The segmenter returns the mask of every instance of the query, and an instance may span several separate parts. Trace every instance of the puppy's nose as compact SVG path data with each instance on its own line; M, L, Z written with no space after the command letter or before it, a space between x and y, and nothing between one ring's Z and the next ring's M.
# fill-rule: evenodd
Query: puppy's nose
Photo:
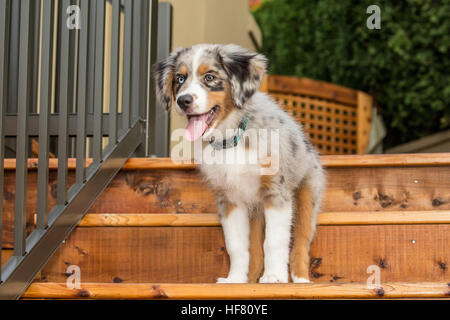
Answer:
M193 96L189 94L185 94L177 98L177 104L179 105L181 109L185 111L190 107L191 107L193 100Z

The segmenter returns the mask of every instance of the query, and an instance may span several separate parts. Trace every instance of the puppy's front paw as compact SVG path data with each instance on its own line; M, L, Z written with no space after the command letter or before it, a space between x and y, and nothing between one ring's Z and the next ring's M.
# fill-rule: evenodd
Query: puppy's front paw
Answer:
M234 277L229 277L225 278L218 278L216 283L247 283L247 279Z
M273 273L269 274L264 273L262 277L259 279L259 283L288 283L288 276L286 275L278 275Z

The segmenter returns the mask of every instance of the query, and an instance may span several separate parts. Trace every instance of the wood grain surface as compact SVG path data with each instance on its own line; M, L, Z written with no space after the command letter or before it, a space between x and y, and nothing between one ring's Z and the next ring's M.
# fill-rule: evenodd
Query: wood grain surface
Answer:
M168 284L164 283L126 284L84 283L80 289L68 289L65 283L33 283L23 295L22 299L40 299L44 298L55 299L364 299L429 298L449 298L449 287L447 283L432 283L428 282L418 283L411 283L385 283L376 288L368 288L365 283L347 283L299 284Z
M214 283L217 277L226 276L229 263L225 248L221 227L96 227L86 228L78 227L69 237L47 264L37 281L42 282L64 282L67 277L66 270L69 265L80 266L82 282L131 283L160 282L177 283ZM367 269L371 264L380 267L382 282L450 281L449 265L450 261L450 251L447 246L450 241L450 225L443 224L439 225L382 225L348 226L320 226L311 248L311 261L310 276L314 283L345 282L365 282L369 276Z
M322 207L323 212L341 212L416 211L450 210L450 166L437 165L425 168L416 166L396 167L369 166L363 167L327 167L327 186ZM157 170L121 170L90 209L90 213L216 213L216 207L214 197L197 170L161 169ZM3 248L11 248L13 240L13 221L15 185L15 175L13 171L5 171ZM34 215L36 211L36 171L30 171L28 181L27 206L27 229L30 233L34 226ZM48 193L49 208L56 204L56 171L50 171ZM69 184L74 183L74 171L69 174Z

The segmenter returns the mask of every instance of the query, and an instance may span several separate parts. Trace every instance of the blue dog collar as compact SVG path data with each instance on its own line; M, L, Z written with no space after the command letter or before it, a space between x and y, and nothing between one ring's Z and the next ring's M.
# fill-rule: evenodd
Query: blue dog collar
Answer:
M214 149L217 150L225 149L230 148L237 146L242 136L246 129L248 119L245 116L241 121L238 127L238 133L233 136L227 139L225 139L221 141L216 141L214 140L209 142Z

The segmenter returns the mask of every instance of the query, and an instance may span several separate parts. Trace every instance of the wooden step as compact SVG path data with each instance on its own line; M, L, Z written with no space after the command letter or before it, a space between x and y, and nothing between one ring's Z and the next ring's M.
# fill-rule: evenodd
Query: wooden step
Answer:
M82 284L81 289L69 289L65 283L33 283L22 297L24 299L112 299L366 299L383 298L387 299L404 298L450 298L450 285L446 283L424 283L385 283L376 288L368 288L365 283L347 283L335 284L331 283L319 284L157 284L148 283L136 284L123 284L89 283Z
M433 154L429 155L409 155L325 156L321 159L326 168L328 177L327 188L322 211L335 213L344 212L411 212L411 216L419 211L450 210L450 154ZM216 212L214 196L205 185L194 164L176 164L167 159L130 159L89 211L93 214L118 213L163 213L167 214L180 213L198 214ZM6 159L5 164L4 221L3 244L4 248L11 248L13 241L13 224L15 181L15 161ZM36 172L37 160L29 160L27 215L27 229L29 233L34 227L34 215L36 211L36 186L37 176ZM56 204L56 159L50 159L49 194L49 208ZM73 160L70 161L69 184L74 182Z
M89 211L83 220L47 264L23 297L28 299L43 298L256 298L411 298L423 297L442 298L449 296L450 230L450 154L429 155L351 156L323 156L322 160L327 172L327 190L318 222L317 235L312 244L310 274L312 285L215 285L216 279L227 275L229 262L225 248L222 230L217 217L214 196L205 185L194 164L176 164L167 159L130 159ZM5 202L6 221L12 217L10 211L14 202L14 166L10 165L5 175L7 198ZM80 266L82 290L69 290L64 285L70 275L66 269L72 265ZM382 290L367 289L368 266L379 266ZM35 195L31 189L28 205L28 228L34 228ZM12 242L12 230L7 223L4 249L8 251ZM30 160L29 184L35 184L35 162ZM51 170L49 190L54 190L56 172ZM53 191L49 199L50 205L55 201ZM68 179L73 183L73 170ZM56 169L56 164L51 161L51 167Z
M80 266L82 282L129 283L215 283L217 278L226 276L229 264L221 228L217 227L78 227L50 260L36 279L41 282L65 282L68 276L67 269L70 265ZM369 276L366 269L372 265L379 267L382 282L449 282L448 266L450 259L450 224L413 224L411 225L353 225L319 226L311 248L311 258L310 277L316 283L324 283L365 282Z
M206 227L221 226L217 213L191 214L168 214L164 213L142 214L138 213L116 214L107 213L105 214L87 214L78 225L80 227L182 227ZM357 212L323 212L318 215L317 225L368 225L372 224L376 225L387 224L450 224L450 210L436 210L434 211L413 211Z

